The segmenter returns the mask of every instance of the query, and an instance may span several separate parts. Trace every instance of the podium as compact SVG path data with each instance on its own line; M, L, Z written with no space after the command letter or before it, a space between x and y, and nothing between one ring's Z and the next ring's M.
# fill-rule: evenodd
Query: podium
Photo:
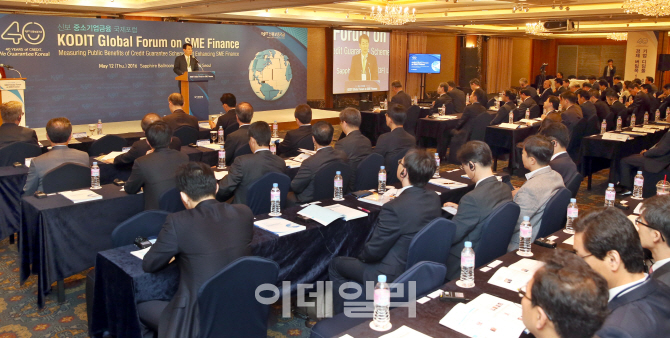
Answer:
M25 88L25 82L26 78L0 78L0 103L5 103L11 101L16 101L21 102L22 106L22 110L25 112L24 92ZM25 126L26 119L25 114L21 121L20 125ZM0 123L2 123L2 120L0 116Z
M180 82L181 93L184 99L184 104L183 109L191 115L197 117L199 121L209 120L208 81L215 79L214 72L206 71L194 71L192 72L187 72L175 78L176 80Z

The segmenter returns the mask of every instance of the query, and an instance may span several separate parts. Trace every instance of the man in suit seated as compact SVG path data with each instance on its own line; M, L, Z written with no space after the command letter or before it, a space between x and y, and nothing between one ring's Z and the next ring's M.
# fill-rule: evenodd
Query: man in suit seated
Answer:
M569 144L569 132L566 126L561 123L552 123L538 133L548 138L553 146L553 151L549 165L551 169L557 172L562 176L564 185L567 185L568 183L578 172L576 165L567 153L567 147Z
M589 91L582 89L576 92L578 98L578 102L582 111L583 117L586 121L587 125L585 129L585 135L591 135L596 134L600 131L600 126L599 122L597 118L597 111L595 106L590 100L590 96Z
M457 212L452 219L456 226L456 230L447 262L447 280L457 279L460 275L461 252L466 241L472 242L473 249L477 250L482 234L482 229L484 221L493 211L504 203L512 201L513 197L509 186L496 178L492 170L492 154L488 145L480 141L471 141L462 146L458 153L458 159L465 173L475 184L475 188L463 196L458 204L447 202L443 206L456 208Z
M251 254L250 245L253 235L253 214L247 206L218 203L214 197L218 187L212 170L208 165L198 162L189 162L179 166L176 175L176 185L186 210L168 215L155 243L151 247L144 257L142 267L145 272L152 273L160 271L169 266L172 259L179 268L179 286L176 293L169 302L161 300L153 300L138 304L138 313L142 324L162 337L197 337L199 327L198 304L198 291L203 284L229 264L237 259Z
M649 97L646 93L641 90L641 86L636 83L630 85L629 89L632 99L625 103L627 108L629 116L636 115L636 124L641 124L643 120L644 113L650 111L650 102Z
M608 120L608 130L614 130L616 127L616 121L618 117L622 117L622 127L629 124L628 120L629 118L628 111L624 104L619 101L619 96L615 91L610 89L606 91L607 104L609 105L610 109L615 115L613 118L613 125L610 129L610 122L612 121Z
M515 103L516 99L516 93L513 89L509 89L504 91L504 93L502 97L503 105L501 105L496 115L492 121L491 121L490 125L496 125L509 122L509 112L513 112L516 107Z
M654 78L650 76L647 76L645 79L644 84L648 84L651 86L651 90L650 93L647 94L652 95L658 92L658 88L657 87L654 83Z
M541 226L542 217L548 200L560 189L564 187L563 180L560 174L553 170L549 165L553 152L553 147L549 139L541 135L533 135L525 139L522 154L522 159L524 167L530 172L526 174L527 181L519 188L515 189L512 193L514 197L514 202L520 206L520 212L515 229L508 247L508 252L518 250L520 240L519 236L520 232L520 226L524 216L530 217L530 222L532 226L532 241L534 241Z
M113 164L118 167L126 167L132 165L137 158L144 156L152 149L146 138L134 142L129 151L118 156L113 159ZM141 121L141 127L146 136L147 129L152 123L163 120L158 114L150 113L145 115ZM181 148L181 143L179 139L173 136L170 143L169 148L179 151Z
M620 163L620 185L622 189L620 195L624 196L632 194L633 182L633 178L637 170L653 173L658 173L665 169L670 163L670 132L662 136L660 141L648 150L643 150L638 154L631 155L622 159Z
M564 110L561 113L562 121L568 128L570 132L578 122L584 117L580 106L576 104L577 102L577 95L570 91L567 91L560 95L561 103Z
M654 263L649 269L649 273L652 278L670 287L670 264L665 264L670 262L670 247L668 243L670 236L670 196L655 196L648 199L644 200L643 209L635 224L639 235L642 247L651 251Z
M220 181L217 196L217 200L222 201L227 201L234 193L234 199L233 203L240 204L246 204L247 198L247 192L250 185L269 172L285 173L287 163L278 156L271 153L269 147L271 136L271 130L269 125L263 121L257 121L250 125L248 130L249 138L249 144L252 154L248 154L237 157L230 168L228 175Z
M613 83L612 87L617 93L621 93L623 90L623 83L620 76L617 75L613 77Z
M542 120L539 130L540 131L545 128L552 123L558 123L562 122L561 112L559 110L560 99L554 95L548 97L546 101L544 102L543 109L545 113L541 116Z
M419 231L430 222L441 215L440 202L439 196L433 191L424 188L436 170L436 165L434 160L428 152L422 149L413 149L408 152L400 162L396 174L401 183L403 188L396 193L396 197L383 205L375 224L374 229L358 257L337 257L333 259L329 267L330 280L333 281L333 290L340 290L340 286L350 281L365 285L366 281L376 281L379 275L386 275L388 284L392 282L405 271L409 247L412 240ZM342 313L343 305L343 300L338 291L334 297L334 313Z
M210 127L211 129L216 131L220 128L225 131L230 127L237 125L237 121L235 111L236 101L236 97L231 93L224 93L220 98L224 112L217 120L217 122L209 121ZM228 135L224 134L224 140Z
M661 115L661 116L664 120L668 118L667 110L670 106L670 83L663 85L663 93L657 98L660 100L660 104L659 108Z
M385 158L385 163L387 167L390 165L390 161L398 156L399 153L406 151L416 146L416 138L403 129L403 125L406 119L406 114L403 106L397 105L388 109L386 116L386 124L392 131L379 135L374 152L381 155Z
M597 90L593 89L589 91L590 98L590 102L595 106L596 112L598 116L600 123L608 117L610 113L610 109L608 104L604 101L600 99L600 94ZM601 95L606 96L607 89ZM608 126L609 128L609 121Z
M437 114L439 108L445 107L445 114L451 114L455 113L454 106L451 96L447 94L447 89L448 85L444 81L438 85L437 89L437 93L439 96L433 103L430 109L430 114Z
M573 92L574 94L577 90L582 89L582 86L576 83L574 84L569 85L569 91Z
M297 156L301 153L297 150L300 148L300 144L305 139L311 139L312 133L311 123L312 117L312 111L310 106L306 104L300 104L295 109L294 115L298 128L287 131L282 142L277 147L277 154L283 157L292 157ZM314 150L311 141L309 146L302 145L308 150Z
M534 118L534 114L537 110L537 108L533 108L539 104L533 99L532 94L534 89L528 86L528 87L521 90L520 93L521 102L515 112L515 116L519 116L519 120L525 118L527 110L530 110L530 118Z
M641 86L642 91L646 94L649 99L649 121L653 121L655 116L654 115L655 111L660 108L660 101L655 97L656 93L657 92L654 92L650 84L645 84Z
M327 122L323 121L319 121L312 126L312 137L314 144L315 154L303 161L296 175L291 183L291 191L286 198L289 205L294 205L298 203L308 203L314 201L314 177L320 169L334 162L347 162L347 154L330 146L333 137L334 127Z
M362 121L360 112L357 109L349 107L341 111L339 115L342 132L347 136L336 142L334 148L345 153L347 155L349 164L355 173L360 162L372 152L371 142L367 137L363 136L359 129ZM354 184L354 179L351 179L350 183L352 188Z
M621 210L611 207L592 209L581 215L573 224L575 229L574 250L591 268L604 277L609 287L609 300L608 307L610 313L603 326L595 335L599 337L665 337L670 330L670 288L654 279L650 279L644 272L644 255L639 236L633 224Z
M451 97L455 113L461 113L465 110L465 106L466 96L464 92L457 87L455 81L448 81L447 84L448 90L447 94Z
M397 104L402 105L405 109L409 109L412 105L412 99L408 94L403 91L403 87L400 81L396 80L391 83L392 90L394 94L391 100L391 104Z
M179 151L168 148L172 137L172 130L166 122L162 121L157 121L148 126L146 133L147 140L151 148L152 152L135 160L133 166L131 174L125 185L124 190L129 194L137 194L143 187L145 206L146 210L159 208L159 202L163 193L175 187L175 173L179 165L189 161L189 157L185 154Z
M168 103L171 114L163 117L163 121L167 123L171 128L173 132L179 128L183 126L188 126L199 130L198 119L194 116L190 115L183 110L184 100L182 95L178 93L172 93L168 99Z
M527 329L536 337L593 337L596 332L602 325L609 313L607 308L608 294L607 280L594 271L581 259L575 255L554 252L541 268L536 271L531 279L519 293L522 312L522 320Z
M565 81L563 79L557 78L554 80L556 86L556 90L554 94L556 96L558 96L567 90L567 89L564 85Z
M24 115L22 104L17 101L10 101L0 105L0 112L3 122L0 126L0 148L15 142L20 142L38 145L38 139L35 131L31 129L23 127L19 125Z
M530 90L530 95L527 95L530 97L534 100L536 100L536 105L539 98L539 96L536 89L529 85L529 81L525 78L521 78L519 81L519 84L521 88L520 92L526 89Z
M52 143L52 149L46 153L34 158L31 162L25 185L23 191L23 195L30 195L38 191L43 191L43 178L49 171L65 163L74 163L89 167L89 157L87 153L67 147L72 135L72 126L69 120L63 117L57 117L48 121L46 127L47 139Z
M446 130L443 136L443 142L438 145L438 153L441 158L446 158L446 149L448 149L451 143L451 140L455 137L460 137L467 138L472 128L475 118L482 114L488 114L484 105L486 104L486 95L482 89L476 89L470 96L470 103L466 108L461 117L459 124L454 129Z
M249 126L253 117L254 110L250 103L242 102L235 108L236 120L239 126L239 129L227 136L224 146L225 152L225 162L227 166L231 166L239 149L248 145L249 139L248 132Z
M540 102L543 103L546 101L549 96L553 96L554 94L554 92L551 87L552 84L550 80L545 80L543 84L543 90L541 95L540 96Z

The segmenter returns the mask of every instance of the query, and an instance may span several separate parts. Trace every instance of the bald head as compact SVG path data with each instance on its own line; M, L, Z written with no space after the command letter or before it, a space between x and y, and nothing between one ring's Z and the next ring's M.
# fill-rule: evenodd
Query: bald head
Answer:
M251 104L247 102L241 102L243 103L239 103L236 107L236 113L237 117L242 124L249 124L251 121L253 117L253 108Z
M144 132L146 132L147 128L153 123L157 121L161 121L162 119L161 118L158 114L154 113L147 113L143 118L141 122L141 127Z

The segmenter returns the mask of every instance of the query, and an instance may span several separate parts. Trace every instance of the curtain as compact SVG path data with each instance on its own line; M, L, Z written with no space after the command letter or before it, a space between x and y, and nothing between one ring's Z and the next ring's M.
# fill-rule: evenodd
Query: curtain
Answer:
M512 50L513 46L512 42L512 38L497 37L493 37L488 41L487 56L486 82L489 93L498 93L509 88L509 84L511 83L512 69Z
M412 97L420 94L421 74L407 74L408 53L426 53L427 35L424 33L410 33L402 31L392 31L390 42L391 57L390 62L390 74L389 83L396 80L400 81L404 86L404 91ZM391 88L389 88L389 98L391 95Z

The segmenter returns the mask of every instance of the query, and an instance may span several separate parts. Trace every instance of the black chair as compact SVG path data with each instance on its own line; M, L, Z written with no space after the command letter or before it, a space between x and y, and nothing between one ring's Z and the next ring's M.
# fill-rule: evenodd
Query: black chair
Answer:
M430 222L415 235L410 243L406 266L407 269L422 261L427 261L446 264L449 254L450 249L456 229L456 225L450 220L439 217Z
M297 142L298 148L303 149L310 150L314 150L314 143L311 134L308 136L306 136L301 139Z
M260 286L266 284L274 285L277 281L279 270L279 265L273 261L258 257L245 257L235 260L203 284L198 291L198 299L200 338L220 337L223 335L227 337L267 337L267 330L269 311L269 305L260 303L256 297L256 289ZM272 297L272 291L260 291L260 296L267 298Z
M239 124L237 123L236 123L229 125L224 131L224 142L230 134L238 130L239 128Z
M421 111L420 107L416 105L413 105L407 109L406 114L407 116L404 124L403 125L403 129L413 136L416 136L416 128Z
M172 213L184 210L186 209L182 202L180 194L177 188L175 187L163 193L160 198L159 203L159 209Z
M348 164L341 162L333 162L320 169L314 176L314 201L317 201L325 199L332 199L334 195L334 178L337 171L340 171L343 178L343 193L347 195L351 177L353 174L353 169Z
M127 140L119 136L115 135L106 135L91 144L91 146L88 151L89 156L98 156L102 154L107 154L113 151L121 151L123 147L127 147Z
M583 174L577 173L567 182L566 187L569 191L570 190L572 198L576 198L579 189L582 181L584 177L583 178Z
M606 132L607 131L612 131L616 129L616 123L618 116L616 112L612 111L610 111L610 113L606 116L605 120L607 124ZM622 126L625 122L625 119L622 118Z
M165 222L166 218L169 214L169 212L162 210L146 210L130 218L117 226L112 233L112 243L113 247L117 247L134 244L134 240L138 237L143 237L147 238L157 236Z
M397 177L398 161L402 159L410 149L404 149L394 156L385 159L385 165L387 173L387 186L389 186L398 183L399 181Z
M541 117L542 113L542 110L541 106L542 106L541 102L537 105L530 108L530 118L532 119Z
M585 130L587 125L587 121L584 117L575 124L570 132L570 141L567 150L571 158L576 164L580 163L580 158L579 154L581 145L581 140L584 136Z
M487 128L490 124L494 117L495 116L491 114L485 113L486 114L481 114L474 119L469 139L468 141L475 140L485 142L485 136Z
M520 211L520 207L515 203L510 201L503 204L493 211L486 219L482 228L482 236L477 244L473 244L473 248L475 252L475 269L507 253L507 248L513 235Z
M561 187L546 203L542 217L540 227L537 234L537 238L549 236L551 234L561 229L565 224L567 220L567 208L570 202L571 194L570 190Z
M270 212L271 202L270 194L274 183L277 183L280 190L280 204L282 211L285 207L287 194L290 188L290 178L283 173L271 172L267 173L257 180L249 185L247 193L246 205L251 209L254 215L264 214Z
M186 145L193 144L197 143L199 132L199 130L190 126L180 126L174 130L173 135L180 139L182 145Z
M355 178L354 191L363 190L376 189L378 186L378 175L381 166L384 166L384 157L376 153L372 153L362 160L357 168ZM387 178L389 172L387 170Z
M76 163L64 163L49 171L45 175L43 179L43 193L51 193L89 188L91 184L91 173L89 167Z
M38 145L30 144L22 142L15 142L0 148L0 167L5 166L10 166L17 162L24 164L26 158L36 157L42 154L42 150Z
M489 99L486 105L487 110L488 109L492 107L496 107L495 106L496 99L495 98L491 98L490 101Z
M600 130L600 124L599 119L597 115L592 115L594 116L589 117L586 122L586 127L584 132L584 136L587 136L599 134Z

